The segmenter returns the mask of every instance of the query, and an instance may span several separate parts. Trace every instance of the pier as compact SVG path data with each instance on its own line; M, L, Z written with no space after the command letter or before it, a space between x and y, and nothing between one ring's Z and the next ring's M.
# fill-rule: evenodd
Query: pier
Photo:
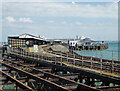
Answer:
M69 46L69 49L74 50L81 50L79 51L84 50L103 50L108 49L109 45L108 47L108 44L98 44L86 45L88 44L84 45L74 46Z
M108 90L115 91L120 90L120 65L119 61L104 60L100 59L92 58L87 57L78 55L75 53L73 54L72 52L66 53L44 50L48 52L57 55L59 55L59 57L44 56L39 54L35 54L31 52L26 52L25 50L16 48L9 48L7 51L6 58L5 55L2 59L4 60L0 63L2 66L2 71L0 71L3 75L6 75L3 78L2 84L14 84L15 87L13 88L18 89L23 89L32 91L42 89L50 90L52 91L56 89L61 90L69 91L70 90L74 90L79 91L79 90L83 91L87 90L94 91L103 91L101 90L108 91ZM101 82L101 84L100 86L96 86L96 82ZM14 77L11 76L7 73L11 73L14 74ZM58 72L62 72L62 74L58 74ZM45 45L44 48L45 49Z

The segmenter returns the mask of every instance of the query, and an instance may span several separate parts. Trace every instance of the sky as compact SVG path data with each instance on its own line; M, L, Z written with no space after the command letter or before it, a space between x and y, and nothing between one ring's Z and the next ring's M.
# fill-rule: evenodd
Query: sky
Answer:
M98 0L95 2L87 2L83 2L79 0L79 2L71 1L67 1L56 2L56 0L51 0L51 2L44 2L40 2L29 0L29 2L26 0L26 2L22 2L23 0L20 0L21 2L17 2L16 0L7 0L3 2L2 3L2 14L0 14L1 17L0 22L1 22L0 27L2 27L2 38L0 38L0 41L7 41L7 36L14 35L19 35L25 33L33 34L34 35L44 37L50 39L55 39L74 38L77 36L75 35L81 36L85 36L90 38L94 40L106 40L104 41L111 40L118 40L118 7L117 2L111 2L106 2L97 2Z

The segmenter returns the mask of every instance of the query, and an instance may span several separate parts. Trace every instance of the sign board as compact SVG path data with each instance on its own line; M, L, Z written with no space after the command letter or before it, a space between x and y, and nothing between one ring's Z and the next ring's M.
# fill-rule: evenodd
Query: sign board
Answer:
M3 46L3 44L0 45Z
M26 41L26 44L29 45L29 41Z
M34 52L38 52L38 45L34 45Z
M70 46L74 46L79 42L77 41L70 41L69 44Z

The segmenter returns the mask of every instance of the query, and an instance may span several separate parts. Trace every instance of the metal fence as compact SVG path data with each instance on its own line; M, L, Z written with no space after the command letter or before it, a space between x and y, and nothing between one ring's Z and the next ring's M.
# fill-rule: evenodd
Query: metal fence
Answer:
M120 51L107 50L103 51L95 50L97 51L90 50L92 51L73 51L79 54L80 55L89 57L93 57L105 59L111 60L120 61Z
M72 52L68 53L54 52L49 52L52 53L56 56L47 56L39 53L29 52L28 52L24 50L19 48L19 49L12 48L8 48L8 51L6 51L10 54L13 54L18 55L24 57L31 58L37 60L43 61L50 62L56 65L67 66L79 68L89 71L97 72L98 73L107 75L111 76L115 76L120 77L120 61L117 61L113 60L113 51L112 54L112 60L107 60L103 59L103 55L101 51L101 54L100 58L98 58L98 59L93 56L87 57L82 55L85 55L85 50L84 52L83 50L81 55L77 55L76 53Z

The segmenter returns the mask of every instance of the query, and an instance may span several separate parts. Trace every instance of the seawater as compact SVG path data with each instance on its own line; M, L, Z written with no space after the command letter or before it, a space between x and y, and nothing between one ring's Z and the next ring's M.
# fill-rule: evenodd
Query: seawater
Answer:
M74 51L80 55L93 57L106 59L113 60L111 59L118 61L120 61L120 57L119 59L120 55L119 57L120 52L119 50L118 52L119 46L120 43L116 42L110 42L112 43L108 43L109 47L108 49L102 50L93 50L79 51Z

